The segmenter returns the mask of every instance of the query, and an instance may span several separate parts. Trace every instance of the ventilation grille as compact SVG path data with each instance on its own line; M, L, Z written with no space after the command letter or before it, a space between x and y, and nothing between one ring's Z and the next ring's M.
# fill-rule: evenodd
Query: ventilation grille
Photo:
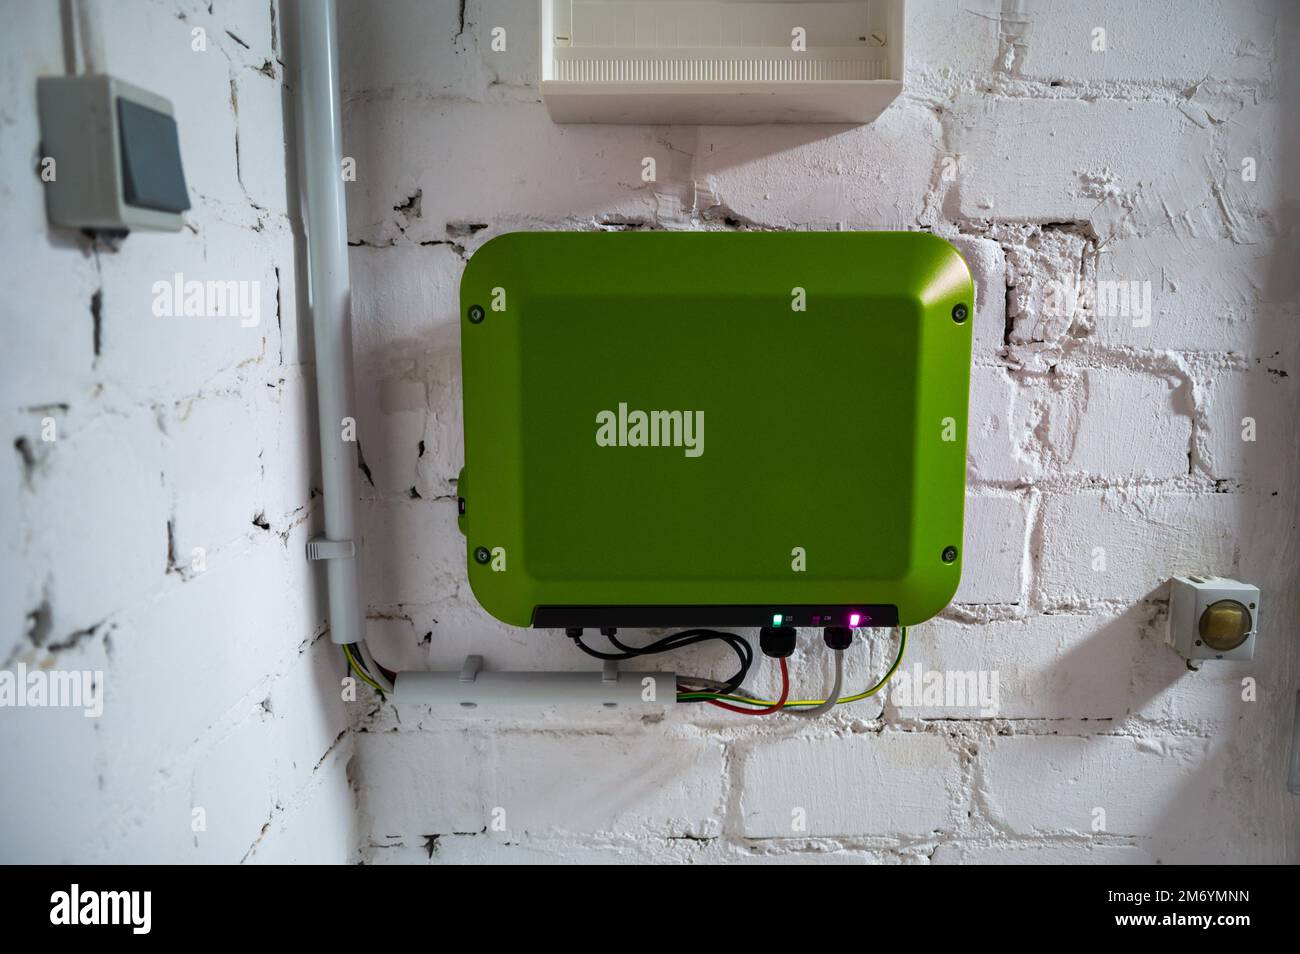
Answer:
M789 58L714 58L710 59L680 58L557 58L555 65L556 80L570 82L784 82L877 80L888 79L888 64L886 60Z

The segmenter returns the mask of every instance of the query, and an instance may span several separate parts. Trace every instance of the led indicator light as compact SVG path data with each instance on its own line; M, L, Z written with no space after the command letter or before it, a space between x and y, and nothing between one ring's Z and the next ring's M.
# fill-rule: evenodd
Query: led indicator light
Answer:
M851 613L849 617L849 627L855 627L859 626L861 619L860 613Z
M773 614L773 620L772 625L775 627L780 627L782 624L784 618L783 614L776 613L778 614Z

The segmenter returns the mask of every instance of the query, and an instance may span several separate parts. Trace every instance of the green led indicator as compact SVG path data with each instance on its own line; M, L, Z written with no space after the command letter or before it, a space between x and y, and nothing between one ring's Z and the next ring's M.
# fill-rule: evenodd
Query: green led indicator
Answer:
M775 627L781 626L784 618L782 614L777 613L773 615L773 621L772 625Z

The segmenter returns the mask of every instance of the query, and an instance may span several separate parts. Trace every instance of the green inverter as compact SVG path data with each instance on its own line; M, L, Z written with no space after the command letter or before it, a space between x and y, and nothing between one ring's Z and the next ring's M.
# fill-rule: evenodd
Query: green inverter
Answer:
M887 626L916 624L938 613L954 596L960 577L973 290L969 269L951 244L924 232L550 233L503 234L478 249L465 269L460 288L465 464L457 486L469 581L482 607L507 624L548 628L759 626Z

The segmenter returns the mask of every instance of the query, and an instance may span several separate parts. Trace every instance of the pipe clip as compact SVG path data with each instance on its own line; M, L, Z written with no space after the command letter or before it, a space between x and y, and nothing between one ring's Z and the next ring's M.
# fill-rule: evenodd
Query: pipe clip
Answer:
M355 554L355 546L352 540L330 540L323 537L319 537L308 541L307 546L307 556L309 560L324 560L353 558Z

